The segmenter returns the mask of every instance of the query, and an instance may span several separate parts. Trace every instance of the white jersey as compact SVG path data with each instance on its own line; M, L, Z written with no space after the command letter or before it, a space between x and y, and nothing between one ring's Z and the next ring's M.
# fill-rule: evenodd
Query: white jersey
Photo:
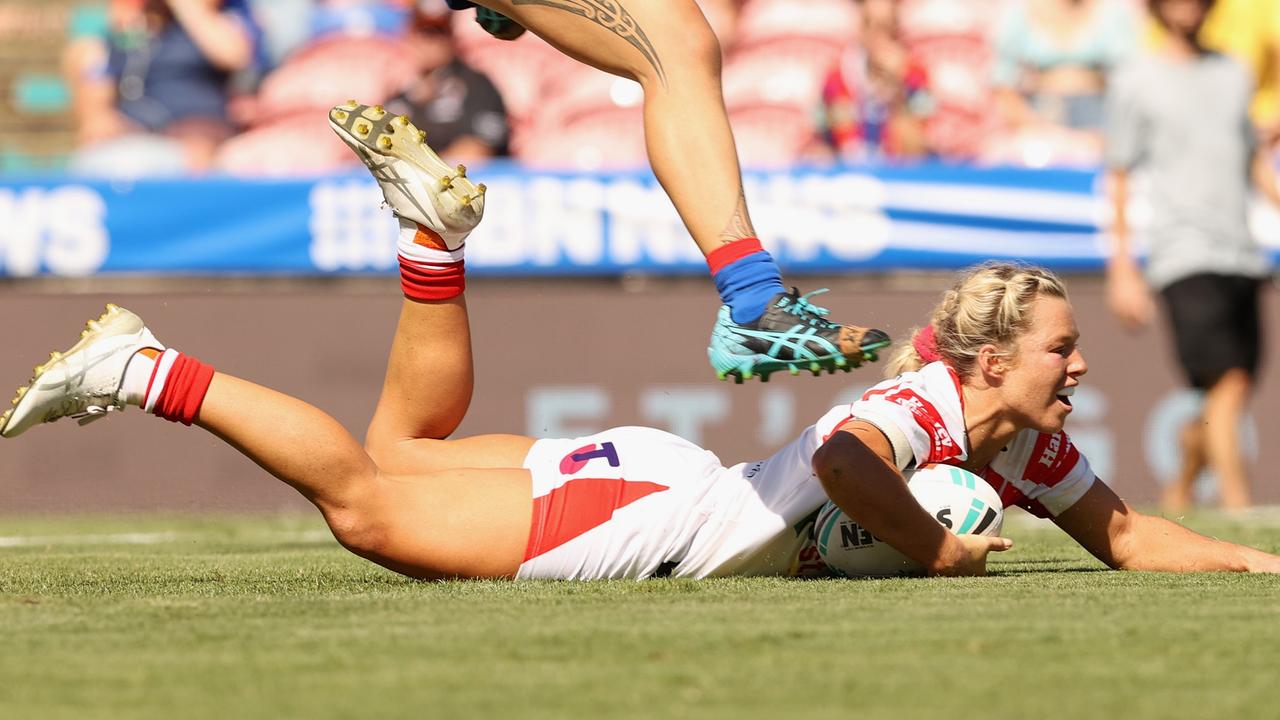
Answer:
M866 392L860 400L846 407L839 424L851 419L863 420L879 428L891 442L899 469L909 473L914 467L937 463L959 465L966 460L968 451L959 377L942 361L927 365L918 372L909 372L879 384ZM1042 518L1057 516L1078 501L1096 480L1086 459L1073 444L1065 432L1050 434L1027 429L1020 432L990 465L978 472L999 494L1005 507L1017 505ZM830 412L839 414L840 407Z
M909 475L916 466L939 463L958 464L968 457L958 377L942 363L937 363L879 384L855 402L837 406L768 459L725 468L714 454L669 433L647 428L623 427L576 439L536 441L523 464L533 476L534 518L525 558L517 578L581 579L750 575L818 575L827 572L812 542L812 525L819 509L828 499L811 466L812 455L845 422L859 418L879 428L891 442L899 468ZM1019 505L1042 517L1055 516L1076 502L1096 480L1088 464L1064 433L1047 434L1025 429L980 475L998 491L1005 506Z

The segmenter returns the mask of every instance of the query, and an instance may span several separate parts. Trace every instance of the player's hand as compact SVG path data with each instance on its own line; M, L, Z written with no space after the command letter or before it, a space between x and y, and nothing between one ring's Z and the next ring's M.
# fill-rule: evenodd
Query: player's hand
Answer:
M1107 269L1107 301L1112 312L1127 329L1134 330L1144 327L1150 323L1155 314L1155 305L1149 289L1136 264L1132 260L1127 259L1113 263Z
M979 535L959 535L954 537L959 543L949 543L951 556L942 561L930 570L929 575L948 576L981 576L986 574L986 565L987 557L990 552L1002 552L1011 548L1013 544L1011 539L999 537L990 537Z
M1248 572L1253 573L1280 573L1280 557L1272 554L1250 548L1244 548L1242 552L1244 552Z

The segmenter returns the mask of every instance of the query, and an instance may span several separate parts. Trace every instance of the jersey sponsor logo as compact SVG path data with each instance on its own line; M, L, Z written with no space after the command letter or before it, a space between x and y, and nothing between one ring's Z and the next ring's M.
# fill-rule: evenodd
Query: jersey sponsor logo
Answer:
M576 478L568 481L546 494L533 499L533 522L524 560L530 560L554 549L609 521L616 511L648 496L666 491L669 487L650 482L603 478Z
M1045 467L1052 467L1054 462L1058 456L1062 443L1060 434L1051 436L1043 449L1038 462Z
M611 467L620 467L620 461L615 447L612 442L603 442L582 447L567 454L560 462L559 468L562 475L572 475L578 472L592 460L597 459L606 460Z
M1079 453L1065 433L1046 434L1042 433L1038 436L1030 457L1030 461L1023 473L1025 479L1050 488L1062 481L1078 463Z

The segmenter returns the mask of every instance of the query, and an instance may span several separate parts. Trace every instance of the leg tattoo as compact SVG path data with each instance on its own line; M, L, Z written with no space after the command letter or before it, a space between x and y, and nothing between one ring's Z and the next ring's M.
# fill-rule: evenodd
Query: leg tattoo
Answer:
M655 70L664 87L666 86L665 72L655 49L638 23L617 0L512 0L513 5L533 5L549 7L567 11L584 18L612 32L635 47Z
M749 215L746 203L744 191L740 189L739 199L735 210L725 228L720 234L720 239L723 244L728 244L746 238L752 238L756 236Z

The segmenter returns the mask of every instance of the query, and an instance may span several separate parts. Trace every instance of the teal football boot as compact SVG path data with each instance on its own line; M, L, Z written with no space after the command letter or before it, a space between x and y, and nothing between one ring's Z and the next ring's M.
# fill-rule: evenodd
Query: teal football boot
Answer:
M732 378L737 384L757 376L765 383L772 373L783 370L794 376L806 369L816 376L824 370L833 373L839 370L847 371L878 359L877 351L889 345L891 340L884 331L837 324L826 319L828 310L809 303L809 298L826 290L820 290L803 295L794 287L790 292L779 293L770 302L761 318L747 325L733 322L729 306L721 306L708 349L708 358L719 379Z

